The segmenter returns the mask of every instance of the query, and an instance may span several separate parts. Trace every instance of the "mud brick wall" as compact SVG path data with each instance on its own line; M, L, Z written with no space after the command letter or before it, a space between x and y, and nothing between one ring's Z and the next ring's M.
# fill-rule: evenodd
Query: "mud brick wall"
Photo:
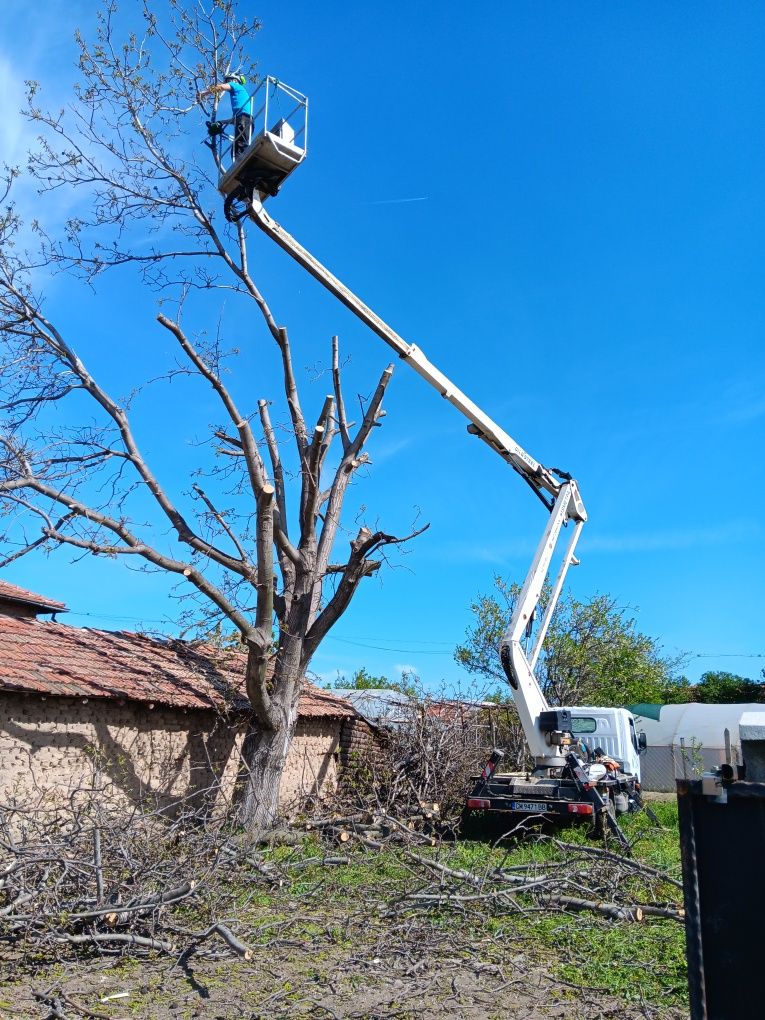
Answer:
M113 791L130 803L167 809L180 798L190 798L194 808L219 810L232 799L240 765L240 753L244 732L243 719L231 723L211 710L189 710L110 699L87 699L19 694L0 692L0 804L11 800L48 806L62 803L78 785L91 783L95 762ZM283 806L291 806L306 795L329 794L337 783L337 759L341 719L306 717L299 720L279 793Z
M322 717L302 717L298 721L289 756L282 777L280 792L280 802L284 808L295 808L307 797L325 797L336 789L338 778L338 764L341 724L342 720Z
M373 757L378 746L378 739L374 730L366 721L359 717L346 718L343 722L340 739L340 752L339 759L342 766L347 766L355 761L365 761Z

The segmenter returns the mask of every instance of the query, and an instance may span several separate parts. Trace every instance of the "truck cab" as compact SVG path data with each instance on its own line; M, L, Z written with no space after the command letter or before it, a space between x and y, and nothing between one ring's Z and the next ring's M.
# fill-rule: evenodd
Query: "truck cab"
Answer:
M639 783L641 778L640 754L645 748L645 735L637 731L633 715L627 709L587 706L571 707L571 731L576 738L586 745L591 754L598 746L609 756L620 762L624 773L634 777Z

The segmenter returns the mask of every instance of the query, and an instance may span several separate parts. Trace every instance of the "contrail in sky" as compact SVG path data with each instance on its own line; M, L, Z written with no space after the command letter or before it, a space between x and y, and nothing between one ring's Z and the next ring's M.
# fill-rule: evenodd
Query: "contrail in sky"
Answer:
M398 198L374 201L367 203L372 205L387 204L400 204L405 203L420 202L428 200L429 196L424 196L420 197Z

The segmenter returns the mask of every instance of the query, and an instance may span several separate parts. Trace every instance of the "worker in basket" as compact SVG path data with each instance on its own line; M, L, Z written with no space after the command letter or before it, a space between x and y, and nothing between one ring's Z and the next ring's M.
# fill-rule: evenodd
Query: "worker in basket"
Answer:
M594 761L605 766L608 772L619 772L621 768L621 764L615 759L606 754L604 750L598 746L592 751L592 757Z
M211 95L219 95L227 91L231 105L232 117L228 120L208 122L208 131L211 135L220 134L223 125L234 124L234 159L237 159L250 143L252 132L252 98L246 88L246 79L244 75L238 74L230 74L225 76L224 83L217 83L202 91L197 93L197 101L199 102Z

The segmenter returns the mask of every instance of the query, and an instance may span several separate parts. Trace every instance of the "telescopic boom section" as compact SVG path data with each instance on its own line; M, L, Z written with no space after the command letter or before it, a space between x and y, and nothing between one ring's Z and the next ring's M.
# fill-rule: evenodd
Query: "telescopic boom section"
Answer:
M251 219L274 241L382 339L423 378L470 421L469 431L483 440L490 446L523 477L551 510L563 485L551 471L532 458L514 439L491 419L434 365L416 345L408 343L363 302L265 211L261 202L254 198L249 211Z
M575 562L574 549L586 516L576 482L564 473L547 468L533 458L506 432L489 417L437 368L416 345L408 343L363 302L266 212L256 192L248 207L248 214L258 227L316 279L386 343L427 382L469 420L468 431L486 443L520 474L550 511L550 517L500 648L503 667L514 690L514 696L529 747L538 764L557 764L561 760L558 752L554 753L539 725L539 715L549 707L534 675L534 668L569 566ZM524 648L524 635L530 633L534 615L562 528L571 521L574 526L542 621L538 627L534 646L529 655Z

